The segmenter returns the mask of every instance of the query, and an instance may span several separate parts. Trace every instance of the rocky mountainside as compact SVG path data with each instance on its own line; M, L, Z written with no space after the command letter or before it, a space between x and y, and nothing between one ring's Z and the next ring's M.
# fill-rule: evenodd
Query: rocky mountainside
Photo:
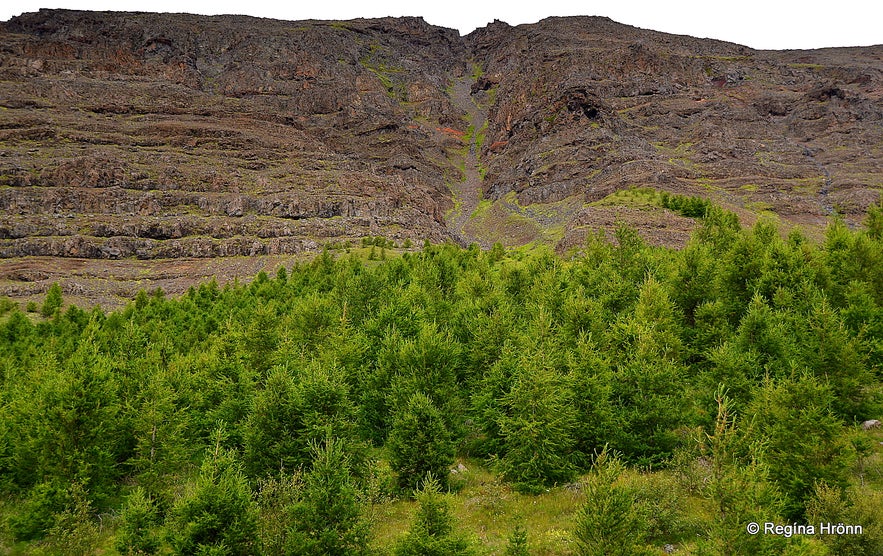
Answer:
M688 236L695 221L659 206L659 192L703 197L735 211L748 222L763 214L816 235L834 212L856 225L883 187L883 46L805 51L757 51L729 43L651 32L592 17L554 18L514 28L498 21L465 37L417 18L287 22L245 17L41 10L0 24L0 254L0 278L8 293L34 293L56 276L45 270L65 263L23 263L21 257L138 261L294 254L378 234L394 240L476 242L482 245L548 243L562 250L582 242L587 233L628 222L653 242L679 246Z
M498 84L494 105L490 108L486 158L488 170L483 187L488 198L496 200L514 194L519 206L527 207L579 198L565 224L567 233L597 222L602 205L615 210L621 202L603 203L605 197L631 187L644 187L709 198L747 216L770 212L787 223L820 228L835 211L855 224L883 187L883 47L780 52L756 51L734 44L645 31L597 18L549 19L534 25L515 28L495 23L466 37L473 57L486 70L488 83ZM662 234L662 242L678 241L669 234ZM639 228L646 215L632 219Z

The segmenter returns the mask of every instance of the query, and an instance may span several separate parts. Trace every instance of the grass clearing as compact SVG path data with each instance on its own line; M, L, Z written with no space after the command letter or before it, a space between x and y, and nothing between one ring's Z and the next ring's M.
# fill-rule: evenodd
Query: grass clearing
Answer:
M571 533L574 517L583 500L583 495L575 488L558 487L536 496L516 493L480 462L473 460L462 460L467 470L457 477L462 486L458 492L447 495L459 529L484 548L482 554L502 555L516 525L520 525L527 531L531 554L564 556L573 554ZM410 527L417 508L416 500L397 500L376 505L371 509L374 522L372 549L379 554L391 551L397 541Z
M644 187L634 187L626 189L618 190L597 201L588 204L588 206L597 207L622 206L651 210L660 209L660 205L662 198L661 193L652 188Z

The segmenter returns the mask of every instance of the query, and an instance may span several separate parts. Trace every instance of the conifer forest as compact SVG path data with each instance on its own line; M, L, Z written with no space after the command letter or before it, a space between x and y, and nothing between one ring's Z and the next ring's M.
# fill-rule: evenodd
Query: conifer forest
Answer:
M819 240L765 221L743 228L733 214L708 205L692 238L682 250L651 246L625 225L611 237L598 234L567 255L536 248L482 250L443 243L403 247L381 237L326 250L311 260L241 283L204 283L179 297L141 290L123 310L107 311L68 304L57 286L29 311L6 298L0 301L0 550L9 554L392 555L883 555L883 362L883 206L871 206L864 227L852 229L836 219Z

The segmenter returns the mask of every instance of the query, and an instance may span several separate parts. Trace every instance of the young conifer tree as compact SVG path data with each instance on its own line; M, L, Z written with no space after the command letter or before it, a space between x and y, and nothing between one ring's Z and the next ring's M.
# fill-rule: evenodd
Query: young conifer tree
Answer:
M51 317L63 304L63 298L61 289L57 281L50 286L45 300L40 310L41 315L44 317Z
M467 538L456 532L454 518L451 514L448 502L441 492L440 483L429 473L416 495L419 505L415 521L406 535L400 539L395 548L394 556L468 556L475 553L472 545Z
M572 390L567 376L560 375L557 370L546 367L542 357L538 355L523 359L523 368L515 377L511 390L503 396L504 413L499 417L498 422L503 440L503 450L499 462L500 471L517 489L528 492L539 492L548 486L564 483L572 480L575 470L574 460L576 416L572 401Z
M314 457L312 469L305 477L301 500L293 507L292 520L293 530L289 532L287 554L308 556L335 555L344 556L368 554L369 525L365 518L350 471L350 467L341 441L328 436L323 445L312 443Z
M138 486L127 498L120 517L120 523L115 542L115 547L122 555L145 555L154 554L159 551L161 544L158 532L160 520L156 501L152 499L144 488Z
M804 505L811 497L816 484L821 482L844 490L848 483L849 472L855 459L855 450L846 437L842 422L833 412L834 396L830 385L807 373L795 373L791 378L776 380L765 380L747 409L757 423L756 441L765 445L764 462L768 465L770 478L783 493L785 501L784 516L792 520L802 519L805 511Z
M411 397L406 406L396 417L388 441L391 467L398 473L398 481L401 488L408 490L415 488L428 472L439 478L434 480L443 488L447 486L448 469L454 460L454 446L441 414L428 396L421 393L415 393Z
M197 480L174 505L168 518L167 524L175 554L203 554L241 556L259 553L259 539L257 519L257 509L252 499L249 485L234 454L221 448L224 437L223 429L219 427L215 434L215 445L205 457Z
M618 482L625 466L616 457L608 453L606 447L596 458L592 473L584 483L586 502L578 512L574 534L578 556L636 556L650 554L643 542L645 534L644 526L640 521L640 513L635 509L636 503L635 493Z

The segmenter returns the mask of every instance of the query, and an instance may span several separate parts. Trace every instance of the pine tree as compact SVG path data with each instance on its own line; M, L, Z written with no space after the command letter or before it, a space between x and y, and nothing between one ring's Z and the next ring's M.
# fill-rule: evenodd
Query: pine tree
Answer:
M180 407L165 372L154 367L134 399L128 416L132 432L135 438L134 452L127 463L135 471L138 484L146 489L147 495L156 495L163 491L170 482L177 480L181 471L188 467L195 450L189 445L186 433L188 422L186 412Z
M70 486L57 479L40 483L31 488L27 496L19 505L16 512L9 515L7 522L8 527L14 539L27 541L43 538L56 524L57 516L72 505L72 497L70 491Z
M404 339L389 346L394 349L385 351L379 357L383 370L393 376L388 404L392 407L403 407L414 393L420 392L428 396L442 413L447 427L452 433L456 428L459 420L455 417L463 413L460 389L458 384L461 372L461 353L459 343L433 323L421 323L415 337Z
M292 472L302 464L302 443L299 437L298 424L299 411L297 405L294 380L285 368L275 368L269 372L264 389L256 394L252 410L249 415L244 434L245 448L245 462L250 475L257 476L277 473L281 471Z
M575 415L574 438L575 462L579 468L588 469L590 465L589 458L606 444L621 427L611 401L613 377L610 363L587 336L580 336L574 349L569 351L567 361L569 381L572 391L571 400Z

